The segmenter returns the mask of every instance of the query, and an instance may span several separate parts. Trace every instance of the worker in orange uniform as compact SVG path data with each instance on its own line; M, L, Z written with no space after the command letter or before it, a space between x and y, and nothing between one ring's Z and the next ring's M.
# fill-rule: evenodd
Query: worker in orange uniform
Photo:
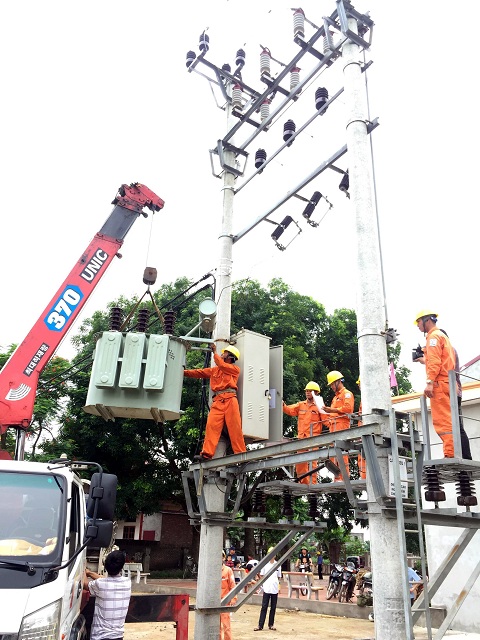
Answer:
M428 310L422 310L417 314L415 323L420 331L426 334L426 347L422 350L424 351L427 380L424 395L429 398L434 429L443 442L443 450L445 458L454 457L454 452L448 376L448 370L455 370L455 352L448 337L436 326L438 313Z
M298 417L297 436L300 439L306 438L322 434L322 414L315 401L314 394L320 395L320 387L316 382L311 381L306 384L305 390L306 400L290 405L283 402L283 412L288 415ZM298 478L309 471L309 462L303 462L296 465L296 473ZM305 484L310 484L310 479L313 484L317 483L316 473L301 479L299 482Z
M233 570L229 567L225 565L226 556L224 551L222 555L223 560L222 564L221 583L221 600L236 586L234 578ZM230 613L220 613L220 640L232 640L231 625L231 620ZM237 597L233 597L228 604L229 606L235 604Z
M216 345L212 344L215 366L207 368L184 370L184 376L191 378L210 379L210 386L213 393L213 398L207 420L205 435L202 451L195 459L202 460L209 460L213 457L223 429L226 426L234 453L241 453L246 451L237 396L238 379L240 374L240 369L235 363L241 355L236 347L229 345L222 350L221 357L216 352Z
M350 418L348 414L352 413L354 409L354 396L350 391L346 389L343 383L344 379L341 372L334 370L327 373L327 383L335 394L330 407L324 406L323 410L330 415L329 428L331 432L337 432L350 428ZM348 471L348 456L344 456L345 463ZM340 475L336 480L343 480Z

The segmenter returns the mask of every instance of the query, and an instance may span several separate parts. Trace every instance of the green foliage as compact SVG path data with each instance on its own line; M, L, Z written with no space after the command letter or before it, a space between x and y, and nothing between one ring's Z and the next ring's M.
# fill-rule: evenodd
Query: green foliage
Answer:
M44 456L37 454L36 449L42 437L52 437L54 428L62 416L68 391L64 375L71 365L66 359L59 357L53 357L46 365L40 375L31 422L26 431L27 438L32 442L31 452L25 456L30 460L43 460ZM15 448L15 439L14 434L11 430L2 436L1 447L13 455ZM0 370L4 365L15 350L16 345L11 344L6 351L0 354Z
M345 552L346 556L356 555L361 556L368 552L369 552L369 543L361 540L351 535L350 538L345 544Z
M112 423L83 412L96 336L109 328L109 312L98 311L84 321L72 342L78 351L68 372L68 363L52 362L57 368L50 372L52 386L39 387L39 400L36 406L35 421L45 429L54 420L60 420L59 434L43 445L43 458L51 458L66 453L69 458L98 461L107 472L116 473L119 478L117 518L131 519L140 511L147 514L157 511L161 500L174 498L180 501L184 500L181 474L201 445L208 408L208 381L185 379L182 398L183 414L179 420L157 425L151 421L117 419ZM295 292L280 279L273 279L265 289L256 281L247 280L235 283L232 290L232 335L244 327L270 337L272 345L284 345L284 397L289 404L303 399L305 383L313 379L320 384L326 403L330 402L332 393L325 383L328 370L339 369L344 374L346 387L357 393L356 407L360 399L355 383L358 376L358 360L356 316L353 310L339 309L328 315L322 305L310 297ZM156 311L174 310L176 317L175 335L185 335L198 323L198 303L211 295L209 283L197 291L187 279L181 278L170 284L161 286L154 294L155 305L148 297L140 301L140 307L150 310L149 333L163 333L163 323ZM345 494L330 494L319 499L319 506L330 530L340 526L349 531L352 525L352 510ZM124 310L125 330L134 329L137 315L134 311L139 302L138 297L131 300L122 297L108 304L110 308L119 307ZM196 350L187 353L187 367L209 366L210 354ZM253 478L248 481L242 501L242 517L247 518L252 512ZM281 518L282 504L277 497L268 498L268 520L277 521ZM294 507L297 520L308 520L308 502L296 499ZM296 432L296 419L285 417L285 436L294 436ZM263 480L284 479L284 471L277 469L263 473ZM277 542L281 535L274 532L264 532L267 545ZM67 376L58 388L52 383L62 367ZM245 532L246 544L253 545L253 533ZM392 358L398 358L398 348L392 352Z

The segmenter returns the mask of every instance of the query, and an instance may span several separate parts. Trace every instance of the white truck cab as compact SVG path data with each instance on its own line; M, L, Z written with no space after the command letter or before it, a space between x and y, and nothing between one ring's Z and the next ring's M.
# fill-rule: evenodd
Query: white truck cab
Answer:
M85 495L82 481L72 468L72 463L67 460L58 460L45 463L0 460L0 590L2 602L2 612L0 618L0 640L30 640L34 638L49 640L82 640L86 637L85 620L81 613L83 577L86 564L87 547L107 547L112 536L114 507L116 494L116 476L101 472L93 474L89 497Z

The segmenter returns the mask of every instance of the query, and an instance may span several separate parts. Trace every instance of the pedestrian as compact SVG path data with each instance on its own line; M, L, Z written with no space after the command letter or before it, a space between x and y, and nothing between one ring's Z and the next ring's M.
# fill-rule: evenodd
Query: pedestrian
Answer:
M222 556L223 562L222 562L221 585L221 601L235 586L235 581L233 571L230 567L225 564L226 558L225 552L222 552ZM232 640L231 625L231 617L230 613L220 613L220 640ZM228 601L228 606L235 604L237 600L237 596Z
M447 335L436 327L438 313L428 310L422 310L417 314L415 323L420 331L426 334L426 345L423 349L427 380L424 395L429 398L433 425L437 434L443 442L443 452L445 459L454 457L453 437L448 375L448 371L456 369L456 360L455 351ZM465 433L462 439L462 458L470 453L463 441L468 440L462 424L461 432ZM421 362L423 358L417 358Z
M310 554L308 551L307 547L303 546L300 553L298 555L295 565L295 569L297 570L301 568L302 565L308 573L312 571L312 562Z
M321 550L317 550L317 566L318 576L319 580L323 580L323 554Z
M210 379L210 385L213 395L212 402L207 420L204 440L202 450L195 460L210 460L214 455L224 426L226 426L234 453L241 453L246 451L237 396L238 379L240 374L240 368L234 363L240 358L240 352L236 347L229 345L222 350L221 357L216 352L216 346L213 342L212 349L216 366L202 369L184 369L184 376L191 378Z
M281 568L279 567L262 583L263 592L262 603L258 625L254 630L255 631L263 630L266 618L268 607L270 605L268 624L269 630L276 630L274 625L279 589L279 578L281 578ZM274 556L260 571L260 576L266 575L272 568L276 561ZM272 552L275 547L269 547L268 553Z
M283 412L288 415L298 417L297 436L300 439L306 438L322 434L322 418L322 414L315 401L313 393L320 394L320 387L315 381L311 381L306 384L305 389L306 400L289 405L283 402ZM316 473L301 477L309 472L310 463L306 462L296 463L296 474L299 482L305 484L316 484L317 480Z
M247 562L245 568L247 573L248 572L249 572L257 565L259 561L255 559L252 555L248 554L247 557Z
M246 573L249 573L258 565L259 561L249 554L247 557L247 562L245 566L245 569ZM254 584L256 580L256 576L254 576L250 582L249 581L248 585L251 586Z
M452 344L452 348L454 352L455 360L456 387L457 391L457 400L459 419L461 444L462 448L462 458L464 459L471 460L472 458L468 436L464 428L461 403L462 405L462 388L459 371L460 367L458 353ZM418 362L425 365L425 356L414 359L414 362ZM447 333L444 329L439 329L445 336L449 337Z
M343 375L340 371L334 370L327 373L327 383L335 394L330 407L324 406L323 410L330 415L329 428L331 432L336 432L348 429L350 426L350 415L354 409L354 396L344 385L344 379ZM343 457L348 473L349 465L348 455ZM336 480L343 480L341 474L337 476Z
M125 562L125 554L121 551L112 551L107 555L104 564L107 574L107 578L87 569L84 576L84 588L88 590L91 595L95 596L95 606L90 636L90 640L122 640L124 633L124 626L131 595L131 579L123 576L123 569Z
M236 550L234 546L231 546L228 555L226 556L225 565L233 569L238 561Z
M423 588L423 580L413 568L407 566L407 575L409 584L410 598L410 604L412 605L420 593Z

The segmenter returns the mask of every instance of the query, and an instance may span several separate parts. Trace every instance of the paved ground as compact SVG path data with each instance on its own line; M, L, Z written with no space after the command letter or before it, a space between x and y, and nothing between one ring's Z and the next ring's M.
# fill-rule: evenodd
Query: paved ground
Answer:
M232 638L244 640L253 640L266 636L266 640L282 639L287 640L346 640L361 640L374 637L374 624L368 621L348 618L337 618L287 609L277 609L275 620L276 631L270 631L266 626L262 632L253 632L257 625L260 608L255 605L248 605L231 615ZM175 640L175 630L171 622L161 623L134 623L126 625L124 640ZM189 614L189 640L193 640L195 615L193 611Z
M320 592L319 602L309 601L304 597L288 599L285 585L281 584L280 601L283 605L278 607L275 622L276 631L270 631L266 626L262 632L253 631L258 623L260 597L255 598L256 602L249 602L231 615L232 634L235 639L248 640L265 637L269 639L300 640L373 640L375 636L374 624L366 619L360 619L353 616L367 612L355 604L337 604L334 610L340 614L333 616L318 612L325 606L325 589ZM176 635L173 622L131 623L125 627L125 640L174 640ZM146 587L139 585L134 588L138 592L152 592L160 587L171 593L190 593L190 604L194 604L196 583L192 581L172 580L152 580ZM480 640L480 635L459 633L451 631L446 634L449 640ZM192 610L189 616L189 630L188 639L193 640L194 636L195 614ZM415 640L426 640L428 636L425 628L415 627ZM313 607L317 612L300 610L305 607Z

